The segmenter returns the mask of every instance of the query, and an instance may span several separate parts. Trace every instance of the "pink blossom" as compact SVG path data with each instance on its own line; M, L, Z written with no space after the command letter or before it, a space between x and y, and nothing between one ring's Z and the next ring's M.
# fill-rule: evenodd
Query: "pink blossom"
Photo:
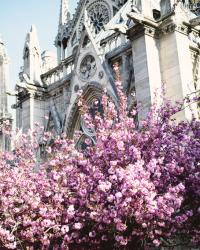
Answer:
M74 227L76 230L79 230L84 226L80 223L76 223L75 222Z
M117 144L118 149L120 150L124 150L124 142L122 141L118 141Z
M154 244L157 248L160 244L160 241L156 239L154 240L153 241Z
M123 195L122 194L121 192L117 192L115 195L117 199L121 199Z
M172 122L173 115L184 107L183 102L173 105L162 95L163 102L160 106L153 104L149 113L143 122L139 121L139 126L135 122L135 111L130 114L126 97L123 92L121 83L117 81L117 88L119 99L118 108L106 94L102 95L103 115L98 114L92 118L84 99L80 97L80 108L82 117L90 128L95 129L94 144L89 146L84 151L75 149L75 142L68 139L65 135L54 137L51 132L44 132L38 125L35 131L29 131L25 134L19 133L14 141L15 149L10 152L0 152L0 248L11 249L84 249L101 249L105 246L110 249L140 249L154 246L163 248L163 242L174 242L177 235L181 235L190 245L199 246L200 242L200 228L198 223L200 211L200 178L199 171L200 149L200 122L193 117L190 121ZM38 162L38 130L40 134L40 143L46 146L47 157L44 162ZM9 128L5 128L7 135L11 136ZM78 131L75 136L81 137L82 131ZM50 148L48 142L53 142ZM143 246L144 241L147 245Z
M119 223L116 224L116 227L118 231L122 231L122 232L126 230L127 228L128 227L124 224L119 222Z
M63 225L61 228L62 233L65 234L69 232L69 226L67 225Z

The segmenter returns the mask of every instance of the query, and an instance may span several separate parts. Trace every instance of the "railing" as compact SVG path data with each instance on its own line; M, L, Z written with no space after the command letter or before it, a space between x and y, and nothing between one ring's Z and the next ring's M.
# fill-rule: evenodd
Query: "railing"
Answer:
M185 3L183 4L186 9L188 9L198 15L200 15L200 0L199 2L191 4L192 3Z
M105 39L102 41L101 42L102 50L103 54L106 54L121 46L124 42L121 37L118 33L113 33L115 34L112 34L109 38Z
M70 57L64 60L56 67L43 74L42 74L41 78L44 84L46 84L48 86L60 81L61 81L66 78L67 78L67 76L71 74L74 68L73 59L73 57Z

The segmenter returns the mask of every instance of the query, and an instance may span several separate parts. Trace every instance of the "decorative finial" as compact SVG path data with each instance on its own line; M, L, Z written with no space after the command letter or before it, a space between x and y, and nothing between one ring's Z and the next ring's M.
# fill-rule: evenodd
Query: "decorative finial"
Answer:
M61 0L60 15L59 25L63 25L67 23L68 22L70 18L69 5L69 0Z
M2 38L2 34L0 32L0 44L2 44L3 46L4 43Z
M36 26L33 24L31 26L30 32L37 32Z

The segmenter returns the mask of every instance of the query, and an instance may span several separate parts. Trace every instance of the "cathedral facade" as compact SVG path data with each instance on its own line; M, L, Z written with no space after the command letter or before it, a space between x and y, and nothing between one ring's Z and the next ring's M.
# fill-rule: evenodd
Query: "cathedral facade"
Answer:
M118 63L120 69L123 88L128 97L130 109L138 102L141 107L138 116L139 120L145 117L154 99L154 92L165 83L168 99L179 100L188 95L195 94L199 90L200 50L200 26L198 2L192 1L156 0L80 0L73 16L69 13L68 0L61 0L59 24L55 44L57 51L57 56L48 51L41 53L38 40L36 28L32 26L30 31L27 35L24 47L23 56L24 64L19 75L19 81L16 85L16 105L15 103L17 127L26 130L34 127L34 122L39 122L46 130L58 134L65 133L72 138L76 130L82 130L83 138L92 137L91 131L85 125L80 115L77 103L81 89L85 102L90 106L96 100L101 98L102 90L106 89L109 96L117 103L118 99L115 83L115 74L113 70L113 64ZM178 119L189 119L191 115L187 108L177 115ZM198 116L198 106L194 104L193 109L196 116Z
M3 150L9 150L10 146L10 142L8 137L3 133L2 128L3 123L6 122L12 123L12 119L11 115L8 110L8 100L7 95L6 93L8 89L9 79L9 60L8 56L6 52L5 45L1 38L0 39L0 151Z

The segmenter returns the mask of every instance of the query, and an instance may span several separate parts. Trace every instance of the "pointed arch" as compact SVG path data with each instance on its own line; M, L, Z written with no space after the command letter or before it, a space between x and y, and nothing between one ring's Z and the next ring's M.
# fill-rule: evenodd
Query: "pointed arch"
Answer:
M66 131L69 138L73 138L75 131L79 131L81 127L81 117L78 105L79 98L77 98L72 108L69 118ZM103 91L103 90L100 84L96 82L92 82L83 87L83 95L82 93L83 98L88 106L90 106L94 100L100 99L102 95Z
M85 35L84 40L83 38L82 48L84 48L89 44L90 40L88 36L89 35Z
M64 37L63 37L62 41L63 49L65 50L67 47L68 42L68 38Z

